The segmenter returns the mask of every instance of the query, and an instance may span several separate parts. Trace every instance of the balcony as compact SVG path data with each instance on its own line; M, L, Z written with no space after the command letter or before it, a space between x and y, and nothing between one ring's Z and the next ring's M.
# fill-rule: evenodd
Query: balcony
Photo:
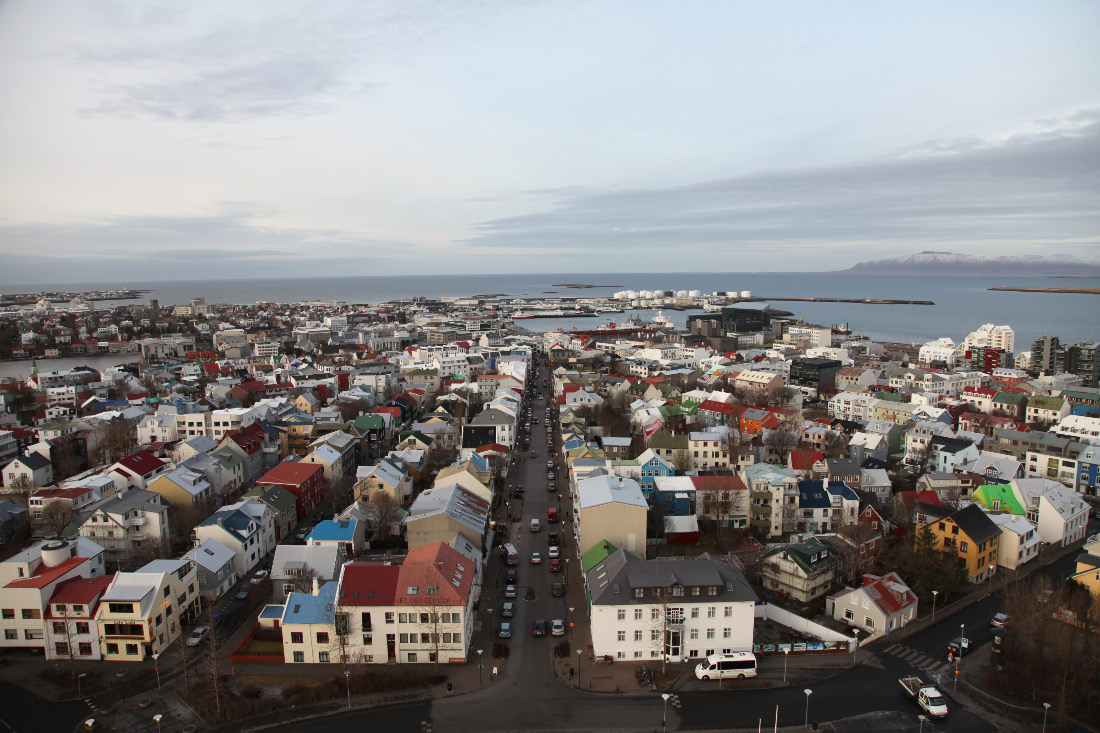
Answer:
M141 526L147 524L147 519L143 516L129 518L126 522L127 526Z
M751 527L755 528L766 529L770 529L771 525L771 520L767 518L752 518L749 523Z

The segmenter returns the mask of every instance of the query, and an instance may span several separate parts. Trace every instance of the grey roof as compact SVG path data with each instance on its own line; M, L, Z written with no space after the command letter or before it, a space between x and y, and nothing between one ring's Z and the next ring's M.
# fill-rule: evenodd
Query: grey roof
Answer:
M337 578L341 561L340 549L336 545L319 546L277 545L273 559L271 575L273 579L289 577L288 571L295 570L311 570L318 577L324 580L333 580Z
M706 553L690 559L642 560L622 549L618 549L588 572L588 579L593 605L653 604L655 599L651 593L637 599L632 591L638 588L669 588L677 585L687 587L714 587L718 589L717 595L683 596L684 602L752 602L756 602L758 598L741 571L718 560Z
M140 489L131 489L114 497L101 502L95 509L110 514L124 514L132 510L140 508L145 511L161 513L168 511L169 506L161 502L160 494Z
M48 467L52 465L50 460L36 452L31 452L16 459L23 465L32 471Z

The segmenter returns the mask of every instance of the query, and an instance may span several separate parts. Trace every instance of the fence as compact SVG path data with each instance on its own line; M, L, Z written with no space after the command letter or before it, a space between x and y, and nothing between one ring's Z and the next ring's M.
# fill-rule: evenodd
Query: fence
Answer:
M835 651L841 648L848 652L854 651L856 640L842 633L795 614L780 607L770 604L765 603L754 606L754 617L773 621L804 634L818 638L825 643L832 644L831 649L818 649L814 643L815 649L806 649L802 651ZM762 648L763 653L769 653L768 649ZM789 645L777 645L784 648ZM778 652L785 651L779 648ZM763 645L767 647L776 645ZM791 651L799 651L797 648Z

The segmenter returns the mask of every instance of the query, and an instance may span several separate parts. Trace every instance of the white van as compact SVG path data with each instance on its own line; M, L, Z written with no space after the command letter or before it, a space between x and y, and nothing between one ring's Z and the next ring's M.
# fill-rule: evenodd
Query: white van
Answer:
M518 565L519 559L517 550L514 545L510 543L505 543L502 549L502 553L505 557L506 565L513 566Z
M696 677L701 680L734 678L741 679L757 676L756 657L750 652L737 652L729 654L717 654L708 656L705 661L698 664L695 671Z
M541 528L540 521L538 518L532 518L530 521L530 531L534 533L535 532L539 532Z

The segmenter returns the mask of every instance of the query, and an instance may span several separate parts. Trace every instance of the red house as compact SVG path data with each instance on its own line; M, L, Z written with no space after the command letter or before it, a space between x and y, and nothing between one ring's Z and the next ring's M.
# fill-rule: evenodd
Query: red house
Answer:
M323 494L324 480L323 467L319 464L292 462L284 462L277 465L257 480L257 486L279 485L285 488L297 497L297 515L300 522L315 511L320 506Z

